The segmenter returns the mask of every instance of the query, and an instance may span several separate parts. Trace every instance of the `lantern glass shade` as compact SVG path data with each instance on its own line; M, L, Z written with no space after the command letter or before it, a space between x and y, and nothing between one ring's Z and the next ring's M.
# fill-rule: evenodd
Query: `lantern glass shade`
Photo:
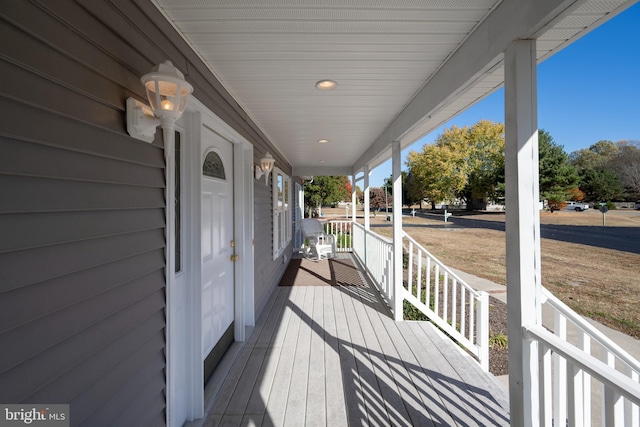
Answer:
M150 106L156 117L177 120L182 114L186 108L188 96L193 90L192 86L184 80L183 74L178 70L168 61L159 65L157 69L148 74L142 76L141 81L145 87Z
M261 168L264 173L266 173L270 172L274 165L275 161L271 154L267 152L265 155L265 157L261 158Z

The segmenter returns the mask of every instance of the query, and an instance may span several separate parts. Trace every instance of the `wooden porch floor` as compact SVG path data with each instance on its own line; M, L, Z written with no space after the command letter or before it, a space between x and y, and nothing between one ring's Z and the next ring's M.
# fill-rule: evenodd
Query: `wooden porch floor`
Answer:
M204 426L232 425L283 426L478 426L509 425L508 402L506 392L491 375L483 372L448 339L443 339L427 322L395 322L376 289L365 281L365 286L321 286L329 261L323 260L317 264L318 274L308 262L304 267L309 286L278 286L248 340L238 353L205 418ZM351 254L341 254L335 262L343 260L342 266L351 264Z

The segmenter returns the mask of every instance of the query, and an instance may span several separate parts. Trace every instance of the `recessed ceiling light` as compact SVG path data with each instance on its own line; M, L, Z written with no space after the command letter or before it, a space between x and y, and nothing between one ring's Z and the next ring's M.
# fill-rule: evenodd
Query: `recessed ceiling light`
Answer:
M329 142L329 140L325 139L322 139L318 140L318 143L323 144L325 144Z
M320 160L320 163L324 163L327 161L325 160Z
M318 90L330 90L334 89L337 85L337 82L330 80L322 80L317 82L316 83L315 85Z

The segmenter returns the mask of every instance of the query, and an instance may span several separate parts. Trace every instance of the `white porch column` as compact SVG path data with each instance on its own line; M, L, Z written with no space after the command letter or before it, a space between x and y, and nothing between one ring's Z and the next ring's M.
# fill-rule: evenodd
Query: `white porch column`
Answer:
M356 222L356 203L357 199L356 188L356 176L354 173L351 177L352 181L352 194L351 198L352 208L352 222Z
M393 299L393 311L395 320L399 321L403 319L403 297L403 285L402 252L402 192L401 169L401 147L399 141L392 141L392 175L393 185L392 204L393 210L392 214L393 220L393 241L394 245L393 260L393 282L394 286Z
M364 226L365 230L370 230L370 185L369 181L370 173L369 165L365 163L364 168L364 181L363 185L364 201Z
M540 298L541 275L540 258L539 191L537 115L536 46L535 40L520 40L512 43L505 52L505 157L506 203L506 245L509 354L509 383L511 426L536 427L540 425L538 366L538 343L523 340L522 325L539 325L541 317Z

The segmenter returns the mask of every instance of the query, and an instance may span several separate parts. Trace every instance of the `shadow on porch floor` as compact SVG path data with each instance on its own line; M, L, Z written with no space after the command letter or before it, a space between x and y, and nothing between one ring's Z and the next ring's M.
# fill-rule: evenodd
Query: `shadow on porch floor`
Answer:
M294 286L278 286L248 340L239 351L209 408L202 425L309 426L381 425L406 426L498 426L509 425L508 399L504 390L490 374L484 372L449 340L441 336L428 322L395 322L374 287L363 277L356 260L349 254L340 254L336 260L304 263L305 275L297 273ZM335 270L352 271L358 265L357 275L362 281L362 286L348 286L340 284Z

